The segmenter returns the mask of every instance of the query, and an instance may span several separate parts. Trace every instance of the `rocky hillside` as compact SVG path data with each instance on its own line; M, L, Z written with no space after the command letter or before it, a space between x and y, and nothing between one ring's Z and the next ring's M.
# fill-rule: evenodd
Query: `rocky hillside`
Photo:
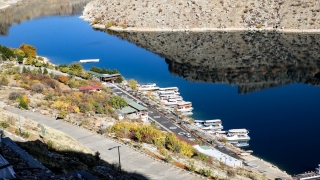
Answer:
M209 82L235 84L239 86L239 93L247 93L259 90L291 83L305 83L315 85L320 85L320 35L308 34L285 34L273 33L231 32L227 33L221 32L212 32L198 33L194 32L186 33L180 33L164 32L160 33L156 32L132 32L128 33L120 32L112 32L117 36L157 54L165 58L169 66L169 72L185 78L189 81L204 81Z
M148 28L157 29L179 29L206 28L210 29L217 28L239 28L243 29L248 28L271 28L298 29L316 29L320 28L320 5L319 1L311 0L247 0L243 1L229 0L192 0L188 1L180 0L159 0L155 1L145 0L94 0L87 5L83 13L84 18L94 24L98 24L110 26L113 25L124 28L131 26L147 30Z
M9 27L13 24L19 23L22 21L31 19L44 16L57 15L67 15L78 14L82 12L84 7L90 0L22 0L24 1L19 1L13 4L6 8L0 9L0 34L8 34ZM4 4L4 2L1 3Z

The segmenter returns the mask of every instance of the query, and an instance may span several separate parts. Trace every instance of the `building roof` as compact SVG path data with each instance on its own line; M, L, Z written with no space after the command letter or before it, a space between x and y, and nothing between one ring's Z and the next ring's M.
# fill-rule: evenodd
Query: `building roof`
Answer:
M121 109L118 110L123 114L126 114L135 113L137 110L129 106L127 106Z
M123 97L125 101L126 101L128 105L135 109L139 111L147 110L147 108L139 104L128 98L124 97Z
M98 86L83 86L78 88L80 89L78 90L83 91L95 90L99 90L102 88Z

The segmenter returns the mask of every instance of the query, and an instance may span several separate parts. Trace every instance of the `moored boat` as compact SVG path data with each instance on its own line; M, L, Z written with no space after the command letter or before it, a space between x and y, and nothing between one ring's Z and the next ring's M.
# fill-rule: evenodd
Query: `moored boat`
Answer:
M195 125L204 130L210 132L221 131L223 128L222 123L220 119L216 119L212 120L195 120L194 123Z
M182 103L178 103L176 109L177 107L177 111L181 112L192 111L193 110L192 105L192 103L190 102L180 102Z
M230 129L229 131L228 129L227 135L224 137L228 140L226 141L246 141L250 140L249 134L248 136L249 131L245 129Z
M157 90L160 88L158 87L157 87L155 83L146 83L148 84L136 85L138 86L138 90L145 91L150 91Z

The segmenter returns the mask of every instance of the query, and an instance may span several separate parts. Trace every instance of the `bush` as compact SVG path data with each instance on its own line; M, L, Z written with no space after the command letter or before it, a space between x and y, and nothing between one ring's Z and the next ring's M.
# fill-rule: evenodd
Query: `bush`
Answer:
M186 166L189 171L194 172L196 168L193 161L190 161L188 165Z
M27 138L31 137L30 136L30 133L28 132L22 132L22 137Z
M9 83L9 81L6 76L1 76L0 79L0 85L2 85L7 86Z
M109 28L113 26L114 24L114 22L107 22L105 26L107 27L105 28Z
M44 85L40 83L36 83L31 86L31 90L37 93L42 93L43 92L45 87L44 86Z
M49 149L53 149L54 145L53 141L49 140L48 140L46 144L47 144L48 148Z
M21 94L18 92L11 92L9 95L9 100L15 100L21 97Z
M211 176L212 171L209 169L200 169L199 172L200 174L206 176L207 177Z
M235 169L231 168L230 167L227 171L227 173L228 177L233 178L231 177L235 177L237 173Z
M10 126L9 123L5 122L6 121L1 121L0 124L1 127L5 129L9 127Z

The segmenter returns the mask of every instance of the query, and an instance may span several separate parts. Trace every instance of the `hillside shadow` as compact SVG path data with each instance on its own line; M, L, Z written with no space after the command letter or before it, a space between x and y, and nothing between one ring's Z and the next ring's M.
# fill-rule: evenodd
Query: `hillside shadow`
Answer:
M94 155L76 151L70 150L58 150L54 147L55 145L49 142L46 144L39 140L34 141L20 142L15 142L20 148L24 150L28 153L35 159L42 163L45 167L49 169L55 174L54 177L59 178L69 176L73 174L77 177L77 174L81 174L84 179L95 179L94 177L101 180L110 179L118 179L145 180L150 179L141 174L123 171L118 170L118 164L111 164L105 161L100 158L100 153L96 152ZM4 156L14 168L17 174L19 174L18 170L25 169L38 169L40 168L25 167L23 168L19 167L15 167L14 163L10 162L11 156L10 158L8 154ZM21 157L19 158L26 159L26 157ZM15 151L20 151L18 150L12 150ZM28 162L29 165L32 164ZM8 138L4 138L7 140Z

